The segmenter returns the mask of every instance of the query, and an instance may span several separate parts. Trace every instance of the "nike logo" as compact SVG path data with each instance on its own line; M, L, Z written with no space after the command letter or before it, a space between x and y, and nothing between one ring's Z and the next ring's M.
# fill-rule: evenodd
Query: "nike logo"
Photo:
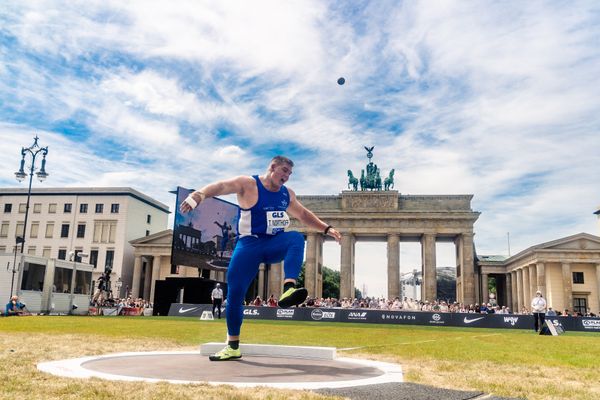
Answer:
M185 313L199 308L197 307L193 307L191 308L187 308L189 309L182 308L177 311L180 313Z
M468 324L485 318L486 317L481 317L477 318L469 319L466 317L465 317L463 322L466 324Z

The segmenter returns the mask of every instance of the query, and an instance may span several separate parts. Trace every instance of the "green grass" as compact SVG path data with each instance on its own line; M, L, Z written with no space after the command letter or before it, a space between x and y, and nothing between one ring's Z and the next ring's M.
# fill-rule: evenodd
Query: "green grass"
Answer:
M600 358L600 333L570 332L557 337L535 335L532 331L418 326L278 321L245 321L242 330L242 341L248 343L327 346L350 350L338 351L344 355L396 362L402 365L407 381L465 390L479 390L509 397L600 399L600 372L597 366ZM26 358L31 381L49 378L35 370L35 363L46 360L112 352L116 350L140 348L145 350L192 348L204 342L225 341L225 321L200 321L196 319L159 317L31 317L29 318L0 318L0 330L5 338L3 345L12 346ZM288 398L291 394L273 390L230 390L231 398L276 397ZM58 398L65 398L77 392L80 381L61 380ZM0 368L0 379L9 384L15 379L7 368ZM98 344L69 351L68 342ZM26 349L31 346L42 347L47 354L28 354ZM4 350L0 362L14 362L11 357L14 353ZM113 388L118 395L120 383L101 383ZM213 388L205 388L202 397L210 398ZM319 396L299 392L302 398L316 398ZM182 395L194 392L199 389L187 387ZM170 389L161 386L159 399ZM13 383L16 391L10 395L19 394L17 381ZM0 399L7 395L0 386ZM88 398L103 398L97 392ZM147 396L154 397L155 392L151 389Z

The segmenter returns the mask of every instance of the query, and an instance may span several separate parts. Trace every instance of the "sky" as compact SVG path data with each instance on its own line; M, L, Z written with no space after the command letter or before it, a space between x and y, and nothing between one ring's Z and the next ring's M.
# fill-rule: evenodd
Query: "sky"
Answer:
M29 147L37 134L41 145L50 147L47 162L48 180L33 187L130 186L174 208L176 197L168 192L179 186L192 188L235 175L262 173L273 154L286 154L297 163L289 185L299 194L337 194L346 189L348 168L357 175L367 162L364 146L375 146L372 159L385 173L395 168L395 189L404 194L473 194L472 209L482 213L474 227L477 254L508 254L508 232L511 255L540 243L583 232L600 235L596 212L600 207L599 141L600 137L600 4L595 1L261 1L7 1L0 8L0 187L26 187L14 179L23 147ZM385 243L358 243L356 286L373 295L385 294ZM417 244L401 244L401 272L420 266ZM339 247L329 242L325 247L324 264L339 269ZM454 248L438 244L438 266L454 265ZM345 77L345 85L337 85L337 78Z

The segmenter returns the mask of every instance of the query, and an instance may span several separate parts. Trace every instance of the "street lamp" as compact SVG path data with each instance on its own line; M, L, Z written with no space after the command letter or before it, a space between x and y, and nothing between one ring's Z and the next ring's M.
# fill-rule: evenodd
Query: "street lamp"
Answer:
M11 285L11 296L13 295L14 279L16 271L16 248L20 242L21 248L20 253L23 254L25 242L29 206L30 202L32 181L35 169L35 164L36 156L41 152L43 157L40 170L36 174L41 183L46 179L48 175L45 170L46 156L48 153L48 147L40 147L38 143L39 139L36 134L33 145L27 148L22 148L21 152L22 158L19 171L15 172L16 179L21 183L28 175L24 170L25 166L25 156L30 153L31 157L31 165L29 169L29 183L26 206L22 237L17 236L16 240L15 255L15 263L13 263L13 267Z
M24 248L26 235L26 231L31 193L32 181L35 169L35 164L36 156L41 152L43 157L40 170L36 174L41 183L49 176L45 171L46 157L48 153L48 147L40 147L38 143L39 138L35 136L33 145L27 148L22 148L21 152L22 158L19 171L15 173L16 179L21 183L29 174L29 182L23 230L23 236L21 242L21 255L24 251ZM25 158L27 154L31 154L31 163L28 174L24 171L25 163Z

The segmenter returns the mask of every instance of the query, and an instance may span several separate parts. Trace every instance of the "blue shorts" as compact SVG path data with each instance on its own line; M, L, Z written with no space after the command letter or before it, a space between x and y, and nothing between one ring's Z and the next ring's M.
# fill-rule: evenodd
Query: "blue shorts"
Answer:
M298 232L291 231L278 233L277 235L256 237L247 236L238 240L228 268L227 275L228 292L227 297L227 309L226 313L228 332L229 336L239 336L243 318L243 304L246 292L256 276L261 263L273 264L284 261L284 268L285 278L296 279L299 275L304 257L304 236Z

